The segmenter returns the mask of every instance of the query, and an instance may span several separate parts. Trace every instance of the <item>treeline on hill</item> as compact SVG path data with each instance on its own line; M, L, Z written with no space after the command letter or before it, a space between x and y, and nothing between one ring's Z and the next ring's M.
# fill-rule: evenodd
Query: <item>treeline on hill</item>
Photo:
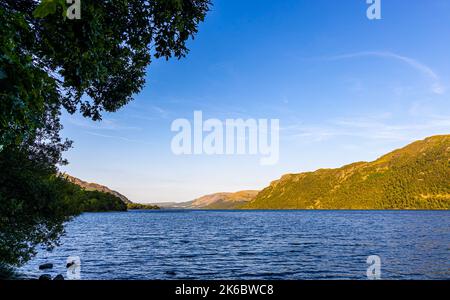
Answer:
M148 210L159 209L161 208L156 205L147 204L133 203L128 203L127 206L128 209L133 210Z
M72 183L66 181L65 186L66 184L65 193L68 198L68 202L72 205L74 210L78 213L85 212L96 212L119 211L127 211L127 204L125 203L119 198L111 194L99 191L87 191Z
M286 175L259 193L255 199L243 207L250 209L450 209L450 135L430 137L424 140L415 142L401 149L392 152L372 162L361 162L348 165L338 169L324 169L313 172Z

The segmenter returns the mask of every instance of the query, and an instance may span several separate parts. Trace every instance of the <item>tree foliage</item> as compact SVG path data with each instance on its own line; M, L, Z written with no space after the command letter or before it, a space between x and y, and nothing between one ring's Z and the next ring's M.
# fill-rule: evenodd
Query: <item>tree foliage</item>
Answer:
M7 148L0 152L0 204L0 264L19 265L27 261L34 253L34 249L37 245L42 244L50 248L55 245L57 238L63 231L63 223L73 215L77 213L69 203L65 195L65 180L55 176L55 169L50 165L38 160L29 159L29 152Z
M203 21L210 5L209 0L81 0L81 20L70 20L65 17L65 0L1 0L0 5L0 264L19 265L25 262L33 255L35 247L40 244L52 247L63 230L63 223L72 216L84 210L119 210L127 208L113 196L100 193L83 191L57 176L57 165L66 163L61 154L71 146L71 142L60 138L61 125L60 115L63 108L70 113L78 112L93 120L100 120L103 112L114 112L132 100L133 95L141 90L145 82L145 74L152 58L182 58L189 52L185 43L197 33L199 23Z
M58 1L42 1L40 5L35 0L5 0L0 3L1 42L0 81L2 101L0 136L0 144L5 145L13 140L18 141L31 130L40 126L35 118L44 112L46 102L61 105L71 113L78 111L94 120L99 120L103 111L114 112L132 100L133 95L141 90L145 82L145 73L153 55L156 58L183 58L188 52L186 41L197 33L199 23L203 21L210 5L209 0L154 0L150 1L136 0L83 0L81 7L82 18L78 20L69 20L61 16L65 11ZM41 17L35 19L32 12Z
M125 203L119 198L111 194L106 193L98 191L86 191L82 190L79 195L78 201L79 201L78 207L79 207L81 211L86 212L95 212L118 211L127 211L127 204Z
M71 183L61 176L55 174L55 167L39 159L29 159L30 153L7 148L0 152L0 169L8 172L0 172L0 265L19 265L25 262L35 254L35 246L42 244L50 249L57 244L58 238L63 232L63 224L73 216L83 212L118 211L123 211L127 209L127 205L119 198L113 195L96 191L85 191L75 184Z

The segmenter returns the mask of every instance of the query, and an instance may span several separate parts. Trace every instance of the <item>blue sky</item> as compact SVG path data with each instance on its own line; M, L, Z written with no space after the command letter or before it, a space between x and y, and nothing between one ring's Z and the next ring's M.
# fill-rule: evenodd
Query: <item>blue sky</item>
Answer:
M65 154L71 163L62 170L82 179L106 185L121 192L136 202L187 201L209 193L263 188L283 174L340 166L356 161L370 161L387 152L431 135L450 133L450 17L450 0L418 1L382 0L382 20L369 21L366 16L366 0L333 1L329 0L263 0L216 0L194 41L189 42L190 53L184 60L156 60L149 66L146 86L133 102L114 114L106 114L100 124L75 115L63 115L64 135L75 141L74 148ZM173 120L179 118L193 119L193 110L202 110L205 118L272 118L280 119L280 161L274 166L260 166L258 156L176 156L171 152L170 143L174 133L169 129Z

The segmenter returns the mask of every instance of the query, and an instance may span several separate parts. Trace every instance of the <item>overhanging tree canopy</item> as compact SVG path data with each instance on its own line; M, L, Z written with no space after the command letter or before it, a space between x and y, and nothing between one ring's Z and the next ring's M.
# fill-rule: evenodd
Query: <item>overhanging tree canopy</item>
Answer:
M85 116L96 120L100 119L102 111L113 112L129 102L134 94L138 93L144 85L146 68L150 64L152 56L159 58L184 57L188 52L186 41L197 32L199 23L203 21L210 5L210 0L81 0L81 20L70 20L63 17L63 5L50 6L55 9L54 13L41 13L39 18L32 14L37 7L52 3L60 4L66 2L59 0L3 0L0 4L1 41L0 76L0 84L2 101L1 120L1 144L3 145L40 125L36 118L45 108L45 103L60 104L71 113L79 110Z
M42 244L51 247L63 231L63 222L79 211L74 205L72 188L57 176L57 164L64 163L61 153L70 147L70 142L61 139L59 133L62 128L59 117L63 108L72 113L79 111L86 117L96 120L101 119L102 111L113 112L128 103L143 87L147 68L153 58L183 58L187 53L186 41L197 32L199 23L203 21L210 5L208 0L81 0L81 20L64 19L64 0L1 0L0 5L0 272L3 265L19 265L27 261L34 253L35 246Z

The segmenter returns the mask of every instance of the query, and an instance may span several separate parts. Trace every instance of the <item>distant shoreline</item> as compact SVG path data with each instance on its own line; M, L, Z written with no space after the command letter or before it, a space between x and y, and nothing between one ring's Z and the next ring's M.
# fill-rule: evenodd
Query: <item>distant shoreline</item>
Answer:
M284 212L288 211L309 212L313 212L317 211L322 212L334 212L338 211L347 212L402 212L425 212L430 211L432 212L437 211L441 211L450 212L450 209L205 209L197 208L199 209L183 208L161 208L159 209L130 209L126 211L115 211L93 212L84 212L87 213L106 213L110 212L119 213L133 212L144 211L156 212L179 211L203 211L232 212L252 212L250 211L258 212L262 212L266 211L271 212Z

